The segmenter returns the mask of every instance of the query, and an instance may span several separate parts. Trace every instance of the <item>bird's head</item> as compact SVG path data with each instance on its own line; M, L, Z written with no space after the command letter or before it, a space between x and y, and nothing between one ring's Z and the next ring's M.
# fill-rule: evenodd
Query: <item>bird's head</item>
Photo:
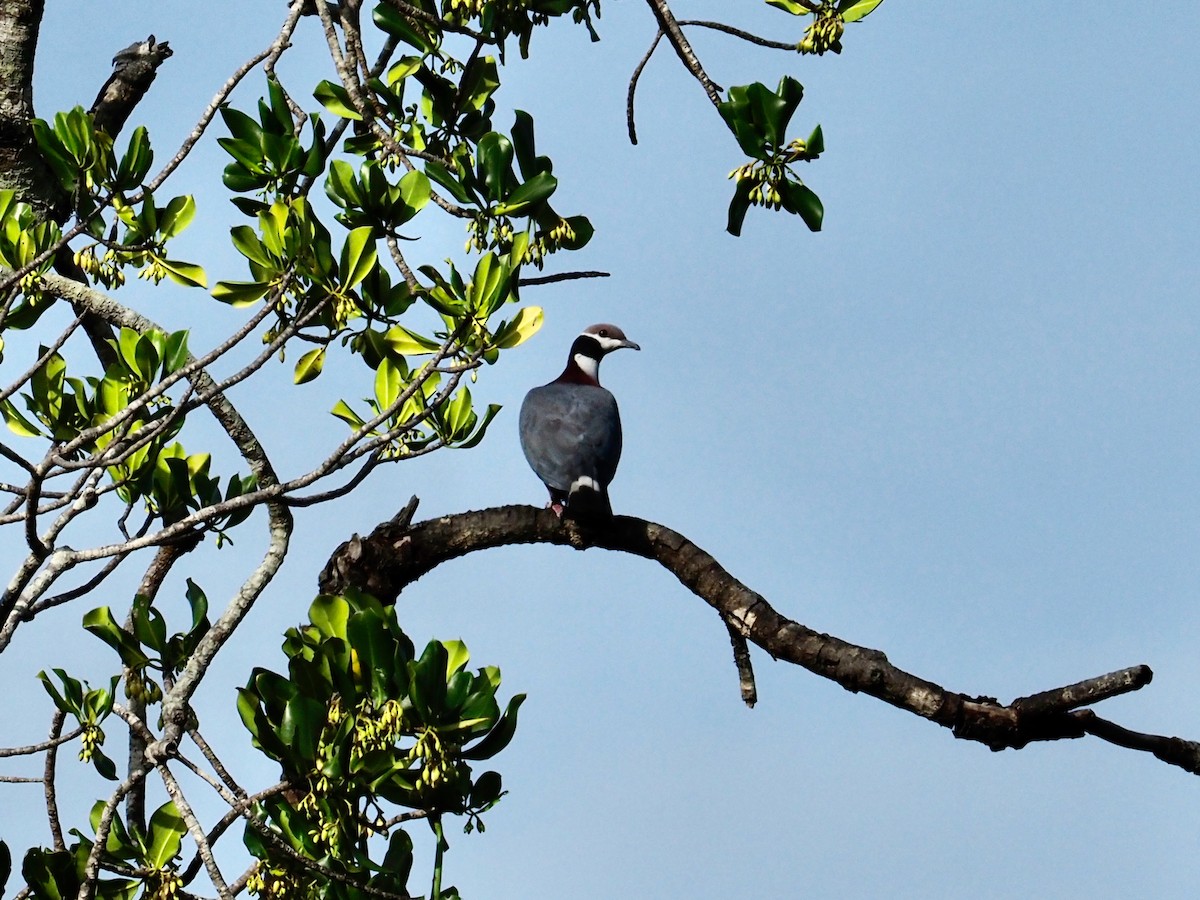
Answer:
M580 338L589 338L600 347L602 355L617 349L626 348L640 350L640 346L636 343L627 339L623 331L617 326L610 324L602 323L590 326L581 333Z
M625 348L640 350L640 346L627 338L621 328L612 324L600 323L588 327L577 337L572 345L568 367L573 363L590 380L598 384L598 370L600 360L607 354L618 349Z

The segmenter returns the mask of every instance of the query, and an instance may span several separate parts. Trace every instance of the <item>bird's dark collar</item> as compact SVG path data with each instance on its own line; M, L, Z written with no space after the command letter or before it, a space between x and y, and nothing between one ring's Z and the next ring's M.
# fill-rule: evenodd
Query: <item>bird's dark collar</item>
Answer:
M580 334L574 341L571 347L566 367L560 376L556 379L556 383L563 383L599 386L599 381L591 376L580 367L576 361L576 356L581 355L589 357L597 361L597 365L605 353L599 341L587 334Z

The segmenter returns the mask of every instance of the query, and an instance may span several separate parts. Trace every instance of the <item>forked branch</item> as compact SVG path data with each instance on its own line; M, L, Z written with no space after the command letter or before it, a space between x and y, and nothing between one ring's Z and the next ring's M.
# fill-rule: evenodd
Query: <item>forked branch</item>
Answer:
M638 518L619 516L596 528L557 518L551 511L527 506L507 506L463 513L409 525L402 518L379 526L371 535L346 542L336 550L319 578L320 591L333 594L354 586L392 603L404 588L440 564L475 551L514 544L548 543L584 549L595 547L631 553L658 562L691 591L710 605L733 630L777 659L797 664L852 691L864 693L950 729L955 737L980 742L995 750L1018 749L1032 742L1076 738L1090 734L1123 747L1145 751L1192 774L1200 774L1200 743L1171 737L1139 734L1109 723L1083 707L1144 687L1153 677L1148 665L1135 666L1003 704L994 698L960 694L893 666L884 653L820 633L780 614L767 600L730 575L713 557L674 530Z

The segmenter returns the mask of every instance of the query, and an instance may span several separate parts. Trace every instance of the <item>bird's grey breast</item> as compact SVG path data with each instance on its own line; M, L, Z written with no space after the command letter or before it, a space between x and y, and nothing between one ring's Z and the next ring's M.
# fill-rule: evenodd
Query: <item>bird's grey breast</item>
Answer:
M526 459L539 477L550 487L565 491L581 476L595 478L605 487L613 480L620 456L622 440L619 413L615 397L602 386L552 383L531 390L523 401L519 419L520 440Z

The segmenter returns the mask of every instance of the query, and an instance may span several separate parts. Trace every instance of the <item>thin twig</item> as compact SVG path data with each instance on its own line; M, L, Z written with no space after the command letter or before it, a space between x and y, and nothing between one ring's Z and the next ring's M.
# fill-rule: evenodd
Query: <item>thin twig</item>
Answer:
M151 192L157 190L183 161L202 137L216 114L232 92L248 73L265 60L274 62L288 45L300 17L303 4L298 2L293 4L278 34L269 46L238 67L209 103L195 126L174 156L144 189ZM140 195L131 202L136 202L144 195Z
M56 727L52 724L50 739L36 744L16 747L0 748L0 758L5 758L26 755L31 755L54 748L62 744L70 742L81 735L84 728L78 727L65 735L55 736L61 728L61 723ZM56 719L62 711L56 711Z
M539 285L573 280L593 278L605 278L610 277L610 273L601 271L574 271L561 273L523 278L518 279L518 286L525 286Z
M692 26L706 28L726 33L753 44L774 49L796 52L798 44L776 41L760 37L751 33L719 22L700 20L681 20L677 23L682 27Z
M638 143L636 131L634 104L637 85L643 71L665 33L659 28L649 48L639 62L631 76L627 91L626 111L627 119L627 128L630 141L634 146Z
M166 762L159 762L156 768L178 812L183 819L203 861L209 877L221 900L231 900L232 894L214 857L207 837L181 787Z

